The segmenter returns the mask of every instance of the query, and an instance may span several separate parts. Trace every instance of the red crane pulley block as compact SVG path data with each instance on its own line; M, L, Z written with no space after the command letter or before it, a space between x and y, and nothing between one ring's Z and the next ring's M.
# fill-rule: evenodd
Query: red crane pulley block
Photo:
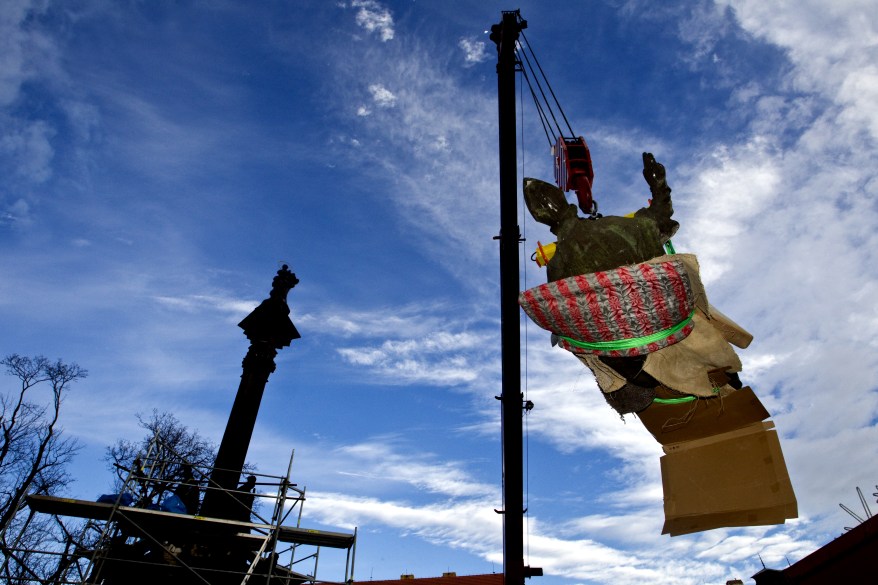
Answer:
M589 149L583 137L570 138L559 136L554 148L555 162L555 176L558 186L565 191L576 191L579 208L588 215L593 215L595 211L592 195L592 188L594 173Z

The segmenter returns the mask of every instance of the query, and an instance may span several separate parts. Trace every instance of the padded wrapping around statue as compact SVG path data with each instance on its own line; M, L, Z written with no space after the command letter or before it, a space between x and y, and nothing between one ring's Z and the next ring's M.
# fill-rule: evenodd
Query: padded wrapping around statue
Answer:
M561 337L559 345L576 354L595 354L615 357L645 355L679 342L691 332L695 301L692 285L682 260L672 257L663 261L625 266L612 270L574 276L535 287L521 293L519 300L522 307L535 323Z
M623 267L626 274L650 274L650 269L644 270L639 267L663 265L670 262L688 284L690 299L690 307L694 309L691 320L680 333L665 338L664 342L638 346L647 354L643 369L666 387L687 394L707 397L715 395L716 390L709 379L708 371L719 368L729 368L729 372L739 372L741 368L740 360L729 342L742 346L748 344L752 336L710 306L700 278L698 262L694 255L682 253L660 256L641 264ZM518 299L525 311L536 323L558 335L567 337L561 327L571 330L570 321L593 319L592 306L608 296L606 292L594 294L590 299L582 293L579 300L575 295L563 296L560 303L551 291L560 290L556 281L523 291ZM583 351L563 339L558 344L571 351L592 370L602 391L608 393L618 390L626 383L626 379L598 359L600 355L618 356L622 354ZM642 283L632 289L642 298L653 289L653 285ZM612 308L598 306L598 315L615 315ZM587 282L598 280L596 272L585 276ZM555 298L553 305L546 301L547 297ZM616 292L627 291L623 284ZM619 315L629 318L623 310ZM656 321L656 327L660 327L662 322ZM614 273L622 269L603 272Z

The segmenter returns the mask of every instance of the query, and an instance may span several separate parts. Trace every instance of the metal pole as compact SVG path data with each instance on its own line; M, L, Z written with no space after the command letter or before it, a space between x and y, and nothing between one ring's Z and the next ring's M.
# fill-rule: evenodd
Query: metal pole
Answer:
M358 527L354 527L354 537L352 547L348 549L348 555L350 558L350 571L348 576L346 568L346 583L351 583L354 581L354 577L356 554L357 537L358 533Z
M520 32L526 25L520 18L518 11L508 11L503 13L502 22L492 27L492 38L498 47L498 99L500 199L501 222L499 238L500 244L500 285L502 374L501 419L503 455L504 541L504 565L505 585L524 585L523 519L523 493L522 402L520 372L520 323L518 302L519 286L519 245L520 237L517 202L517 170L515 81L516 65L515 46Z

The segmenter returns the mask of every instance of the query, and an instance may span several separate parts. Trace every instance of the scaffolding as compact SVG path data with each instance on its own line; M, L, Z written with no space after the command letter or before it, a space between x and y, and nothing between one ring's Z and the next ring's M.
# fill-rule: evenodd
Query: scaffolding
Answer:
M197 512L202 495L219 487L209 484L213 468L199 468L179 456L156 436L147 449L130 467L117 466L124 477L117 493L90 501L42 495L28 495L27 502L33 512L88 519L79 539L69 535L65 550L11 550L10 553L60 555L71 565L62 583L115 585L120 583L135 585L142 583L232 585L290 585L316 582L321 549L328 548L345 551L344 579L338 582L321 579L321 583L352 584L356 549L357 531L346 533L303 528L301 522L306 490L289 481L295 452L291 453L286 475L278 476L250 473L247 482L237 490L222 490L238 512L233 519L200 516ZM179 494L186 493L195 494L188 507L183 505ZM173 455L169 458L158 458L159 453Z

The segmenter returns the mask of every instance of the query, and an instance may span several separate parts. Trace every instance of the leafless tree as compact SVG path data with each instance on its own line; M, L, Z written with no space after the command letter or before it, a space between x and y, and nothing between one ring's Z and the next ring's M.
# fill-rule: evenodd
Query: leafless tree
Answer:
M107 448L105 458L111 471L116 474L113 490L120 492L132 472L143 474L149 481L129 483L128 489L135 492L142 505L156 503L163 491L169 491L190 472L194 475L193 479L198 483L206 482L206 471L212 466L216 452L216 446L180 422L172 413L153 410L149 418L137 414L138 425L147 431L141 441L120 440ZM140 470L135 469L137 459L144 469Z
M0 360L7 373L19 381L14 389L0 393L0 551L3 555L0 577L11 583L24 579L49 583L61 565L58 555L40 555L33 552L33 544L46 545L51 542L58 543L61 551L71 531L51 518L40 517L24 506L28 494L56 495L71 481L67 467L79 447L75 440L64 437L58 424L61 405L71 384L86 377L88 372L74 363L65 363L59 359L53 362L41 355L33 358L12 354Z

